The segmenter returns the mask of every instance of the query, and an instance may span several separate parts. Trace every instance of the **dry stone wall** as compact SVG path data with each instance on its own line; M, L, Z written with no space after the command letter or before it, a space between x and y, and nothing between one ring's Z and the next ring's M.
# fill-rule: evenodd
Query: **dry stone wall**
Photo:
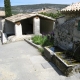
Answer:
M73 33L75 24L75 19L71 19L71 20L66 21L62 24L57 24L54 30L55 35L54 38L54 45L56 45L66 50L69 50L73 48L73 35L74 37Z

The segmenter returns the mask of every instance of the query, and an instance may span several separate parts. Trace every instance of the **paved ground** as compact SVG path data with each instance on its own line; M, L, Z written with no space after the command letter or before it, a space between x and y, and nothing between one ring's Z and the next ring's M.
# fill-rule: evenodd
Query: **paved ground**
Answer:
M74 76L68 77L66 77L63 75L61 73L55 66L56 65L47 62L40 54L37 49L36 49L27 43L28 42L22 41L18 41L20 42L9 43L11 44L1 45L0 43L0 80L80 80L79 74Z

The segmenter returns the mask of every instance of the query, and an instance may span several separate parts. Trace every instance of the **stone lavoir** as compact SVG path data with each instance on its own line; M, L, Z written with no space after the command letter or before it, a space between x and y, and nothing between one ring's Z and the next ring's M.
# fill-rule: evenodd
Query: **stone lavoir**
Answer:
M53 31L55 24L55 19L48 17L37 13L33 13L31 14L20 14L14 15L10 17L4 18L6 19L2 21L2 28L3 26L2 35L2 43L7 43L8 41L12 42L13 41L22 40L30 37L30 38L35 35L41 35L43 33L49 34L48 33Z

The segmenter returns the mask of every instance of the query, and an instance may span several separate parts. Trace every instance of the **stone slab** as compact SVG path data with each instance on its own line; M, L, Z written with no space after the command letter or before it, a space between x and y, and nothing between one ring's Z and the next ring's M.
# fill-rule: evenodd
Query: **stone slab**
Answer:
M48 62L40 55L36 56L32 56L30 59L33 64L42 63Z
M41 63L41 65L42 65L44 69L51 68L52 68L51 64L48 62L44 63Z

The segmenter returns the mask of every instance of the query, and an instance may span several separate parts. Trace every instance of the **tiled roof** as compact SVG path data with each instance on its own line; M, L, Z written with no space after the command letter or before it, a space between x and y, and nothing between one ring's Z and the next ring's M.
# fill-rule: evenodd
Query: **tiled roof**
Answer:
M70 4L72 5L68 6L67 7L62 9L61 12L65 12L72 11L80 11L80 2L76 2L78 3Z
M0 11L0 16L5 16L5 11Z
M5 18L5 19L14 23L18 21L19 21L29 18L36 16L38 16L52 20L56 20L50 17L45 16L41 14L34 13L32 14L20 14L14 15L10 17Z

